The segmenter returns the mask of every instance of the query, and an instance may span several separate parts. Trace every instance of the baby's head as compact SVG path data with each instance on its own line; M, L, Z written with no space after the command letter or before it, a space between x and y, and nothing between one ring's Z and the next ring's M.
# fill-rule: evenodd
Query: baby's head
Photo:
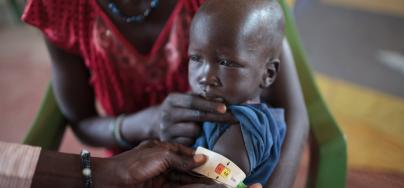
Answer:
M279 65L279 58L283 36L283 14L279 5L276 0L207 0L195 16L192 22L190 33L190 43L188 52L189 56L189 82L194 93L201 95L210 100L225 102L229 104L258 103L262 89L271 85L275 79Z

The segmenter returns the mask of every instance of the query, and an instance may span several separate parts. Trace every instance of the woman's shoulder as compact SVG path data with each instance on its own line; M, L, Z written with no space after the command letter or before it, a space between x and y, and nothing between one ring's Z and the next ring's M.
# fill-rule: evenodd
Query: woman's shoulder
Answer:
M78 42L80 37L79 33L82 33L93 20L93 9L94 11L92 0L27 0L22 17L23 21L41 30L48 39L57 46L72 52L78 52Z
M93 10L92 5L92 0L27 0L22 17L22 20L32 25L37 26L47 26L55 24L66 24L66 20L76 19L89 13Z

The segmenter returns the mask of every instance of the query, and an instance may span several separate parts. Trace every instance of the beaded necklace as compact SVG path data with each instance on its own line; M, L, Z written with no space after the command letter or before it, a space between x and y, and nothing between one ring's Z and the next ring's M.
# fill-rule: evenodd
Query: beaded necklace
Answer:
M127 23L131 23L135 22L138 23L143 21L146 17L150 15L151 11L157 7L159 2L159 0L151 0L150 5L150 7L145 10L144 11L142 14L131 16L124 15L118 8L116 4L112 1L114 0L110 0L108 4L108 8L110 9L112 13L118 16L124 21Z

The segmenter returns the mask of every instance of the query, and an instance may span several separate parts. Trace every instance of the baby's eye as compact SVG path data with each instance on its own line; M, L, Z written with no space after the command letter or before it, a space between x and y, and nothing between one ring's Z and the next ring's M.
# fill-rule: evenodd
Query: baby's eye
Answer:
M219 64L224 66L231 67L241 67L241 65L233 61L227 59L223 59L219 61Z
M190 61L195 62L201 62L201 57L196 55L190 55L189 58Z

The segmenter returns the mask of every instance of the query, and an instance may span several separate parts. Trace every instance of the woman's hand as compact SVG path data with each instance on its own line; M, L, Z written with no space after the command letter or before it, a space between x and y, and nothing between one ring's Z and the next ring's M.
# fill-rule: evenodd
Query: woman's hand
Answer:
M97 187L139 187L146 182L163 175L171 169L185 172L203 164L207 158L203 155L194 155L194 150L178 144L162 143L158 141L147 141L140 144L134 149L108 159L101 159L95 161L94 170L94 176L95 182L103 182L102 185L94 185Z
M181 94L175 93L168 96L158 109L158 118L153 131L156 137L163 141L178 143L186 145L191 145L196 137L200 135L201 127L196 123L206 121L225 122L234 123L236 121L230 113L226 113L227 110L225 104L206 100L198 96L190 94Z

